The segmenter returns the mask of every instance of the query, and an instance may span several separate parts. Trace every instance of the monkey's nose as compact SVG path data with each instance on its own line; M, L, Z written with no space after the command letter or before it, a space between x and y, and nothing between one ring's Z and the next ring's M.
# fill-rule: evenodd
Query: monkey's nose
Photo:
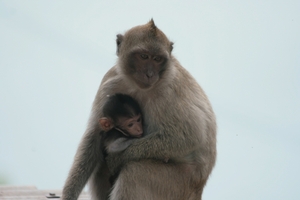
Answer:
M154 74L151 70L150 72L147 72L146 75L148 78L152 78Z
M137 131L139 134L143 134L143 130L140 128L138 128Z

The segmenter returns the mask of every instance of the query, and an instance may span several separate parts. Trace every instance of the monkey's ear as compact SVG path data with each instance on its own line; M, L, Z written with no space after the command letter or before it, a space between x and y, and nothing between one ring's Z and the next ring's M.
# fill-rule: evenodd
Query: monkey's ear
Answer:
M174 43L172 42L170 42L170 52L172 52Z
M120 34L118 34L117 37L116 41L117 47L117 53L116 51L117 55L119 55L119 53L122 41L123 41L124 36Z
M150 18L152 19L148 22L152 30L153 29L155 32L157 28L154 22L153 18Z
M112 120L110 118L102 117L104 118L100 118L99 122L102 129L106 132L110 130L114 127Z

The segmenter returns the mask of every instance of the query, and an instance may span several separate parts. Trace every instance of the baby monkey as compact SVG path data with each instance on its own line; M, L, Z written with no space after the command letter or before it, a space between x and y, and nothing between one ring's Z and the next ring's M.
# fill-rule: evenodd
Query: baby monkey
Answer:
M109 153L117 152L125 150L133 141L134 139L142 137L143 133L142 113L139 105L136 100L131 97L131 96L119 93L115 94L107 97L107 100L103 107L103 113L104 117L100 118L99 122L101 127L104 132L100 133L105 135L103 135L103 141L102 139L104 149L103 150L104 157L106 158ZM118 176L119 172L115 174L110 174L109 182L112 186Z
M137 101L131 97L131 96L119 93L108 96L107 100L103 107L103 116L105 117L100 118L99 122L102 129L105 133L103 141L104 151L105 156L110 153L122 151L128 147L133 141L133 139L142 137L143 133L142 113L139 105Z

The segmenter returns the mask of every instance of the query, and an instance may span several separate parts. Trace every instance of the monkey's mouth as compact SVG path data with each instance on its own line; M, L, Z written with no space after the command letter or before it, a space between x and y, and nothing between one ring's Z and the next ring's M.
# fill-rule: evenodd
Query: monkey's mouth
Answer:
M155 84L158 80L158 75L155 75L149 78L146 74L137 74L135 77L135 79L137 83L141 88L146 89L144 88L149 88Z
M143 133L140 134L135 136L139 138L142 137Z

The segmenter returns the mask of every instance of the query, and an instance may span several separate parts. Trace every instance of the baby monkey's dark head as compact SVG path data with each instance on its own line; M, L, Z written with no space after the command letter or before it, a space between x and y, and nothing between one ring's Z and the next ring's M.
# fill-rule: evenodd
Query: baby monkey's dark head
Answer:
M143 133L142 122L142 112L139 105L137 101L131 97L131 96L119 93L108 96L106 101L103 107L103 116L99 121L102 129L107 132L113 128L118 129L126 134L136 137L141 137Z

